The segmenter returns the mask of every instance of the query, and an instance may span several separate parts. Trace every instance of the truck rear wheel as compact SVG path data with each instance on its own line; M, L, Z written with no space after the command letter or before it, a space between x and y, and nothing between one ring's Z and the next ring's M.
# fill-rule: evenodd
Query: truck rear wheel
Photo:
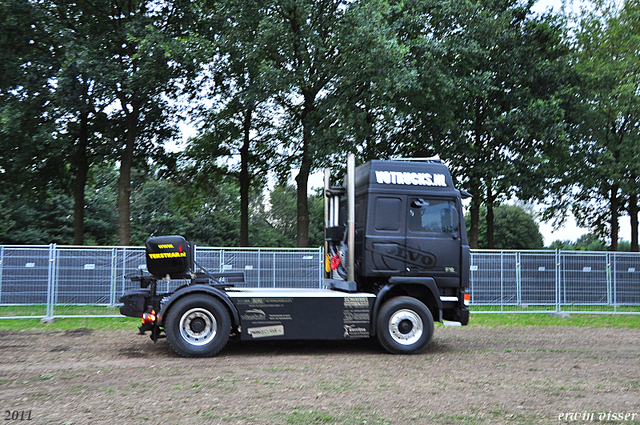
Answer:
M221 302L210 296L199 294L193 294L180 299L170 308L165 321L165 333L170 344L177 353L185 357L210 357L219 353L227 343L230 332L230 318L228 312Z
M434 322L430 310L420 301L411 297L402 296L393 298L385 303L380 310L377 320L377 336L380 343L388 352L396 354L412 354L422 352L432 339L434 328Z

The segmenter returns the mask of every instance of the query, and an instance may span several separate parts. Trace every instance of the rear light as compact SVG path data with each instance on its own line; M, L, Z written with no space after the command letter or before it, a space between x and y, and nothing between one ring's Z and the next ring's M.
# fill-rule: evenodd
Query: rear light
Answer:
M143 313L142 320L143 323L145 324L150 323L154 323L156 320L157 319L155 310L150 310L152 311Z
M470 303L470 295L469 293L465 293L464 296L464 303L467 307Z
M339 266L341 262L341 260L338 254L334 254L330 261L330 266L331 270L336 270Z

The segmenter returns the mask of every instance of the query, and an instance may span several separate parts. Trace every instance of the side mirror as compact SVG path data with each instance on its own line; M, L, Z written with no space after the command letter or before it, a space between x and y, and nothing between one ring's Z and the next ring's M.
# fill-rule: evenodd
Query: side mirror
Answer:
M451 219L453 230L452 236L454 240L459 238L460 221L460 217L457 209L453 206L451 206L451 215L452 215Z
M456 232L460 231L459 230L460 224L460 219L458 211L453 205L451 208L451 213L452 217L451 218L453 229Z

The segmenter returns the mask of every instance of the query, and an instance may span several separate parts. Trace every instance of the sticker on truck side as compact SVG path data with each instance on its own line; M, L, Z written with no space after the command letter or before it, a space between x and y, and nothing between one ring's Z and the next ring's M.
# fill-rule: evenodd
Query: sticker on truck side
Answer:
M439 174L408 172L382 171L375 171L377 184L411 185L416 186L430 186L447 187L446 178L445 174Z
M272 326L268 326L252 328L247 329L248 334L255 338L260 338L278 336L284 336L284 325L274 325Z

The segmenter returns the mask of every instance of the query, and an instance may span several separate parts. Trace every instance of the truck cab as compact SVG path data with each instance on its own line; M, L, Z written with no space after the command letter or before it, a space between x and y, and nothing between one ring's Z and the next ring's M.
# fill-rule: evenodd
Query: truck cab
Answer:
M148 276L135 277L141 288L122 296L122 315L142 318L141 334L150 330L153 341L166 336L176 352L186 357L204 357L217 354L231 337L242 340L271 339L347 339L375 337L388 352L410 354L423 351L431 341L435 321L467 325L469 318L465 292L469 284L470 257L461 199L468 194L455 188L447 166L438 160L419 160L370 161L355 168L355 158L350 154L344 186L330 186L329 172L325 171L325 247L326 257L324 289L263 289L236 287L235 283L242 283L242 273L210 273L203 269L198 272L194 257L194 246L178 236L152 238L146 243ZM189 279L187 284L170 293L157 293L157 281L171 277Z
M427 300L435 319L455 321L465 325L468 321L468 309L464 304L464 293L469 284L470 253L464 221L462 198L470 195L455 189L449 170L439 159L371 161L355 168L353 183L354 235L353 280L347 274L348 261L346 257L349 226L347 189L326 187L329 213L327 219L327 251L338 258L344 258L346 264L334 268L341 279L356 282L351 286L330 280L329 286L345 290L354 289L365 292L377 293L391 283L395 286L403 282L404 286L415 284L429 288L431 293ZM331 210L339 212L332 215Z

